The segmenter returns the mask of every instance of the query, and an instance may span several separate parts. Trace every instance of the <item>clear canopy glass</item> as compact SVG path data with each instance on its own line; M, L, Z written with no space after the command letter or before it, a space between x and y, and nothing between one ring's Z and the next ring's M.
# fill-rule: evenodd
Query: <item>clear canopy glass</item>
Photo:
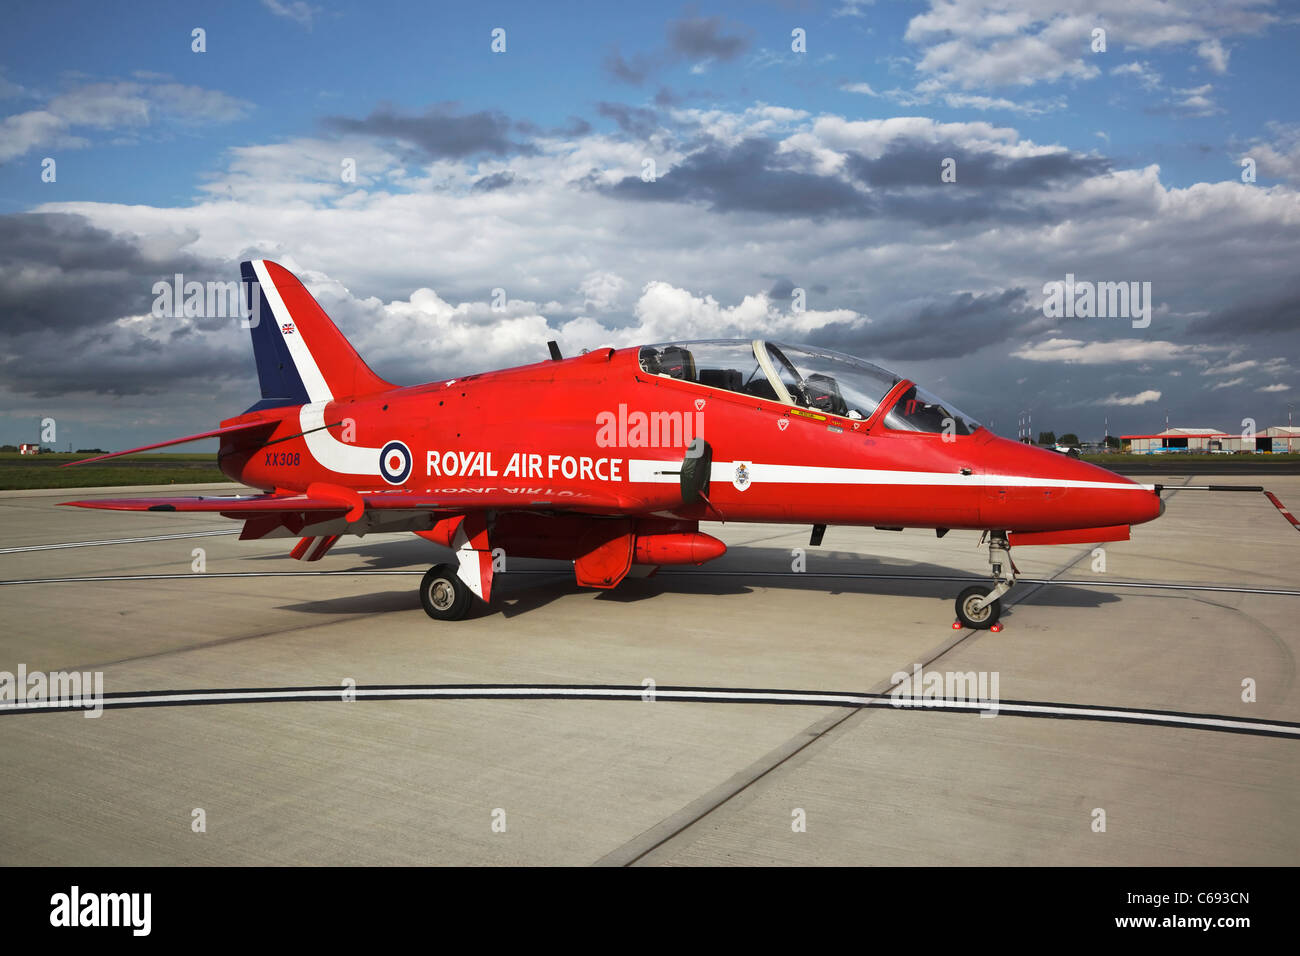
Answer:
M762 341L712 340L645 346L640 351L640 362L644 371L853 419L869 419L892 388L902 380L898 375L866 361L830 350ZM981 426L971 417L914 384L909 387L884 417L885 426L897 430L969 435Z

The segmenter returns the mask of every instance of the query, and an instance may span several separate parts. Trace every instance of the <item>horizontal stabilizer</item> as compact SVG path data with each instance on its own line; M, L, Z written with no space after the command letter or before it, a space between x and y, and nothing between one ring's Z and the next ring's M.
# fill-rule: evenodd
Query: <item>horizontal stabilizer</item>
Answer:
M165 447L188 443L258 429L273 429L278 422L273 421L259 420L224 427L197 434L122 451L114 452L65 464L60 467L68 467L90 463Z

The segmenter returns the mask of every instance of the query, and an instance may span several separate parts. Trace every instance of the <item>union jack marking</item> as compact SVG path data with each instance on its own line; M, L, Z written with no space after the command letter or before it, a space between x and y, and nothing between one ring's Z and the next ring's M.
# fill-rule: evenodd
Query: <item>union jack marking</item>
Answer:
M281 329L282 327L282 333L286 335L293 334L294 332L294 327L292 323L283 323Z

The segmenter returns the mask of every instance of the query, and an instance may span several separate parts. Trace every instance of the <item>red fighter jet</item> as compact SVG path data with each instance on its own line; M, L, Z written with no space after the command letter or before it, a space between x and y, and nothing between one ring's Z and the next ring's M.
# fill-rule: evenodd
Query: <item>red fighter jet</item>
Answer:
M501 556L571 560L579 586L613 588L636 568L705 563L725 553L724 543L698 529L704 520L809 524L817 546L828 524L987 531L993 586L968 586L955 600L960 625L980 629L997 626L1003 597L1016 581L1010 546L1127 540L1131 525L1152 520L1164 511L1158 490L1086 463L995 436L966 414L907 379L862 360L827 350L763 341L708 341L597 349L564 360L551 342L551 361L409 387L394 386L370 370L297 278L274 261L242 263L262 399L211 431L90 460L218 437L220 470L261 494L218 497L95 499L67 504L110 510L211 512L244 521L241 539L299 537L292 558L317 561L343 536L409 531L453 550L456 561L429 569L420 586L421 604L435 620L460 619L489 597Z

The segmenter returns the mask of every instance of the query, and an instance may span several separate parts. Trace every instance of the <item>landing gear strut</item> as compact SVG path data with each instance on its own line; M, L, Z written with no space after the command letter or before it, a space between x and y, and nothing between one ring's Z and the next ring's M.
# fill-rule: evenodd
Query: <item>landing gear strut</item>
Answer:
M431 568L423 577L420 588L420 597L424 610L432 619L445 621L462 619L468 614L474 599L474 594L458 575L456 565L442 564Z
M995 584L992 588L980 585L971 586L963 590L956 599L956 612L958 620L954 627L963 626L967 628L1000 630L1001 597L1007 593L1014 584L1018 572L1010 555L1010 546L1005 532L990 532L989 537L989 559Z

